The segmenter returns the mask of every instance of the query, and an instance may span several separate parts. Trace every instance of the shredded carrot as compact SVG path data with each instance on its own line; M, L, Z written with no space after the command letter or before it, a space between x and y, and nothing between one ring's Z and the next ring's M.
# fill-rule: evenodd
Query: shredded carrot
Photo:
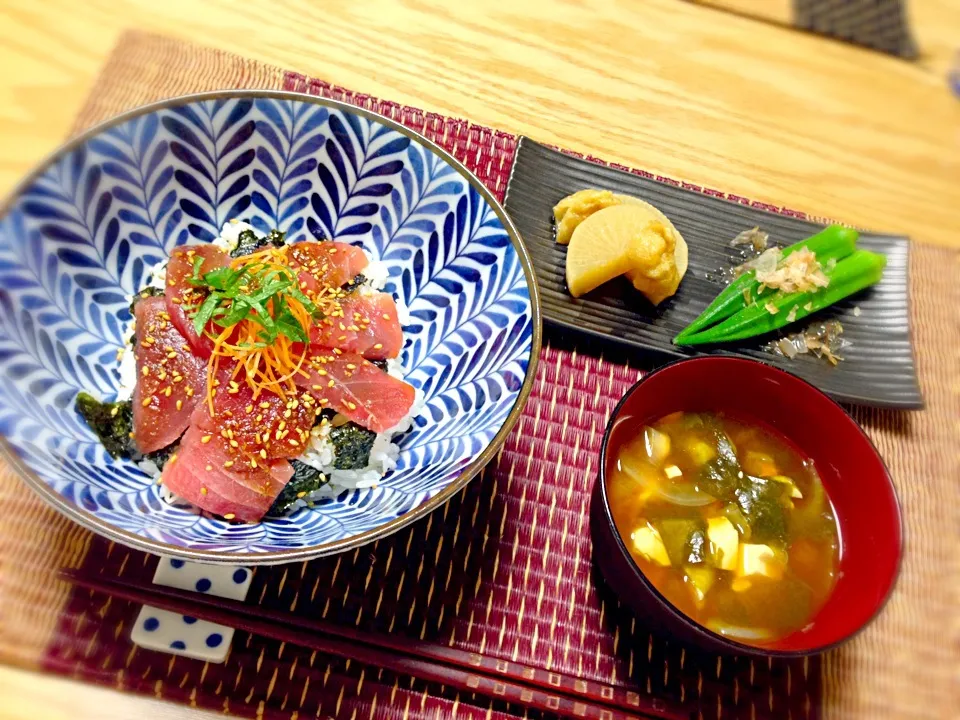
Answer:
M213 339L213 349L208 363L207 390L208 407L213 415L213 400L216 388L214 384L221 359L228 358L236 361L230 379L231 383L236 383L243 369L243 379L252 390L255 400L264 391L274 392L285 400L289 392L295 391L294 376L309 376L302 368L308 359L309 343L299 343L281 334L268 347L258 347L263 326L249 317L231 327L222 329ZM297 271L290 266L288 256L284 249L272 247L259 252L233 259L231 263L233 269L249 267L259 274L274 272L278 274L296 276ZM310 300L326 315L342 315L336 289L323 287ZM314 323L312 313L295 297L288 295L284 299L291 313L308 335ZM267 307L269 312L273 312L273 300L269 299Z

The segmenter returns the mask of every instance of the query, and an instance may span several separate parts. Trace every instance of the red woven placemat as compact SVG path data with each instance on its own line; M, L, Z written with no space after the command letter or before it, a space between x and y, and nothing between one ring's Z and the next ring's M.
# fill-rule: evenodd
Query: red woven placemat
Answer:
M257 570L248 600L303 616L315 616L372 630L433 639L464 649L613 684L636 693L690 703L702 717L816 717L820 712L821 677L827 678L841 716L878 717L877 705L861 694L868 681L894 686L915 658L927 658L923 673L932 680L950 676L935 624L903 616L902 604L885 612L894 621L907 662L899 666L884 635L873 634L863 645L870 651L783 663L711 656L656 638L608 594L592 566L587 510L600 440L610 409L641 372L637 367L579 352L553 338L545 347L529 404L498 458L463 493L419 523L383 541L338 556L301 564ZM45 669L99 683L247 716L377 718L485 718L542 717L527 711L238 632L226 664L216 665L140 650L131 645L128 634L137 608L86 591L67 594L49 579L59 564L81 564L113 576L149 578L156 559L75 530L27 496L8 474L0 476L0 505L12 520L0 537L0 558L18 557L18 567L0 567L0 602L24 621L18 635L0 625L0 654L27 662L35 651ZM232 56L150 36L130 34L117 47L77 125L84 126L135 105L180 93L227 87L280 87L333 97L384 113L427 135L461 159L502 199L516 146L514 136L362 95ZM858 415L894 469L915 484L919 468L937 478L951 449L949 421L957 399L946 395L953 375L919 357L929 409L915 416L866 409ZM934 300L948 291L936 271L956 256L933 250L915 256L915 270L929 292L913 299L928 356L940 360L958 333ZM928 543L924 562L904 565L912 602L933 612L944 608L942 547ZM949 522L948 503L912 498L923 511L907 523ZM844 678L856 675L856 689L843 695ZM922 438L930 447L924 454L914 445Z

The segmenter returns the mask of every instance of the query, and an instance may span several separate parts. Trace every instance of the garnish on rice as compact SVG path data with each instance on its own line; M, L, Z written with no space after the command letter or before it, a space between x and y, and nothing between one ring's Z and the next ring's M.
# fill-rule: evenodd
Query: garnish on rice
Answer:
M308 359L310 331L315 321L337 311L339 290L323 288L311 298L301 290L297 273L290 267L288 255L283 248L270 247L258 252L233 259L227 266L201 274L202 259L196 258L190 285L194 288L194 302L187 308L196 332L213 340L214 348L210 358L207 388L207 401L212 411L216 372L222 357L237 361L231 380L237 381L240 374L253 391L255 400L266 389L284 397L295 389L294 378Z

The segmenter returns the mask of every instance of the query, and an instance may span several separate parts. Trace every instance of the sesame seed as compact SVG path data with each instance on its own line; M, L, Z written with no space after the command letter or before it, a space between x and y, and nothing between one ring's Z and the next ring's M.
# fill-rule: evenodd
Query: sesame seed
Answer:
M223 516L227 520L232 520L236 517L234 513L228 513Z
M235 461L231 460L227 460L224 464L224 468L229 468L233 466Z
M373 346L373 347L375 350L379 350L383 348L383 347L382 343L378 343Z
M114 417L118 414L119 410L120 409L116 406L115 406L111 409L110 414L113 418Z
M266 459L267 455L266 456L266 451L265 449L261 449L259 452L261 458Z
M150 372L150 368L148 366L144 366L141 371L142 376L146 377L147 376L148 376Z
M212 435L207 434L209 435L204 435L201 439L201 443L205 444L209 442L212 438Z
M213 470L213 466L211 464L207 464L205 468L206 472L207 470L208 472Z
M392 318L386 313L385 312L382 316L383 319L388 321Z
M352 370L356 369L356 365L351 363L349 363L346 365L347 369Z
M292 414L292 411L288 409L284 411L283 416L285 418L290 418Z
M319 391L324 389L325 388L321 385L312 385L312 389L316 391Z
M304 491L302 491L297 493L297 498L300 499L301 499L306 496L307 493Z
M261 402L259 406L260 408L265 409L269 409L271 406L269 402Z
M317 374L321 376L325 376L328 374L327 371L321 368L319 369L317 369Z
M171 351L167 353L166 357L170 359L173 359L177 357L177 353L175 351Z
M292 438L289 438L287 442L288 442L289 445L296 447L299 443L296 439Z
M246 414L251 414L254 408L253 409L253 405L248 405L245 409Z
M170 397L172 393L172 386L168 386L164 389L163 393L166 397Z
M183 404L181 399L176 400L176 408L178 411L182 410L182 406Z
M152 398L148 397L141 402L142 407L146 407L150 405Z
M328 383L328 388L332 388L335 386L335 382L332 378Z
M257 464L256 460L253 458L251 458L249 463L251 467L255 469L258 467Z
M206 495L208 492L207 488L205 487L201 487L200 490L201 495Z
M346 404L350 410L355 410L357 407L355 403L351 402L348 401Z

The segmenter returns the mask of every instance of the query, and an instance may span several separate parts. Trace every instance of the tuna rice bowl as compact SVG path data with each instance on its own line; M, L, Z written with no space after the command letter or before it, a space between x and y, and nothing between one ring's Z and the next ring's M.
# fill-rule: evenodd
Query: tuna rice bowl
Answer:
M180 246L154 268L148 284L131 298L127 346L119 352L121 386L116 398L108 402L84 392L77 395L77 410L113 457L131 459L161 484L166 501L234 522L254 523L285 515L320 498L350 489L375 487L395 466L399 450L394 440L409 428L422 403L419 391L405 381L401 358L407 309L391 294L382 292L388 273L356 246L329 240L303 240L290 244L279 229L263 234L247 224L232 219L211 244Z

